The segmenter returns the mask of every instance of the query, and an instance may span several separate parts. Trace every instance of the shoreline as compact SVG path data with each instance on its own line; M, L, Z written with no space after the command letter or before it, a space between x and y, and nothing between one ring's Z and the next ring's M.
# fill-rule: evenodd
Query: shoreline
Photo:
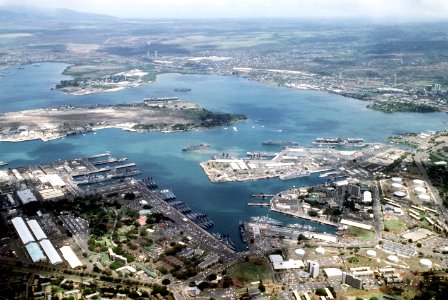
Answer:
M305 215L301 215L283 211L271 207L270 210L271 211L278 213L294 218L305 219L303 220L311 221L317 223L334 227L338 230L339 224L329 221L313 218Z

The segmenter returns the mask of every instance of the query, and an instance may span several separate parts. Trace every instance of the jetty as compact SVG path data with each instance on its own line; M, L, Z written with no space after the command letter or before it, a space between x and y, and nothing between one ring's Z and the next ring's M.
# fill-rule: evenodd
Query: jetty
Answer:
M261 207L270 207L270 203L258 203L250 202L249 201L248 206Z

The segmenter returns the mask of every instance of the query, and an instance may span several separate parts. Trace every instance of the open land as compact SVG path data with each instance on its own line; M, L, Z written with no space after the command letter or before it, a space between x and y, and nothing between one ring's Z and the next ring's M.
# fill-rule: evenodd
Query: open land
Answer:
M188 130L218 126L226 126L244 118L244 116L227 114L212 113L201 108L197 104L182 102L175 98L161 99L156 98L132 105L100 106L94 106L90 108L67 106L51 109L40 109L3 113L0 117L0 127L2 131L0 135L0 141L9 141L16 142L37 139L48 140L63 137L69 134L83 133L104 128L121 128L125 130L139 131L146 130L171 131Z

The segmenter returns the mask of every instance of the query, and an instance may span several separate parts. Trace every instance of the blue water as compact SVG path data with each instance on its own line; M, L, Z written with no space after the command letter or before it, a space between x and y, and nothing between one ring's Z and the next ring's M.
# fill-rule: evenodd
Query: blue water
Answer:
M448 115L440 113L423 114L403 113L387 114L366 109L366 102L318 92L301 91L277 87L250 81L236 77L166 74L157 77L157 81L148 85L119 92L80 96L70 96L51 89L58 81L68 77L60 75L66 64L43 64L39 67L27 66L23 69L2 71L7 76L0 79L0 112L12 111L65 104L86 105L97 103L108 104L139 101L146 97L157 97L176 96L195 102L211 110L247 114L249 121L235 125L239 130L219 128L208 130L177 133L130 133L116 129L102 130L94 134L74 136L48 142L34 141L22 143L0 143L0 161L9 161L9 168L52 161L59 158L68 159L110 151L116 156L125 157L136 163L146 176L153 176L160 186L171 188L179 199L187 203L193 210L208 214L215 224L212 231L229 233L241 250L242 246L239 237L238 222L252 216L268 214L282 221L297 223L301 221L269 212L266 208L248 207L247 202L253 201L249 194L262 192L272 194L294 186L306 186L319 183L322 179L315 175L290 181L266 180L257 182L216 184L210 183L198 163L223 152L242 156L248 151L280 149L261 145L262 141L269 139L289 139L298 141L303 145L309 145L318 136L351 136L362 137L369 142L381 142L395 132L438 130L447 128ZM209 151L184 153L180 150L185 146L203 142L209 143L212 147ZM188 87L193 90L189 93L174 93L173 88ZM330 226L318 225L322 231L335 232Z

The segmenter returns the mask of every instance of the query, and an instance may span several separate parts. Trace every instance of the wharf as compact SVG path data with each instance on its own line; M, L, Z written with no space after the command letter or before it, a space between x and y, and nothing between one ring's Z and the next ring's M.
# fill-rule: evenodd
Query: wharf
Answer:
M115 170L123 169L124 168L134 167L137 165L134 163L127 163L129 164L120 165L112 167L105 167L88 171L86 171L73 175L73 177L88 176L94 174L102 173L105 172L109 172Z
M265 207L269 207L271 206L270 203L258 203L250 202L249 201L248 206L252 206Z
M256 198L263 198L274 197L275 195L260 193L258 194L251 194L251 197Z
M118 162L122 162L127 160L127 158L110 158L108 159L95 162L92 163L94 166L107 164L112 163Z
M337 228L339 227L338 224L330 221L324 220L319 219L311 217L306 215L291 213L292 212L287 212L273 208L269 209L274 212L275 212L286 215L291 217L303 219L317 223L332 226Z

